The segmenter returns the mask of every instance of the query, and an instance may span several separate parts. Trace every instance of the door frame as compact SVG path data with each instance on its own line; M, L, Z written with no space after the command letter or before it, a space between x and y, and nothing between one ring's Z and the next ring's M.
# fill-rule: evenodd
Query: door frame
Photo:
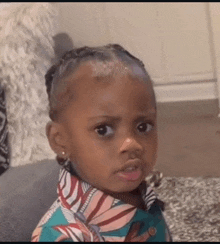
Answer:
M216 2L208 2L207 4L206 2L207 18L207 22L209 31L210 49L212 57L214 76L216 80L216 86L218 101L218 105L219 109L218 116L220 119L220 13L220 3Z

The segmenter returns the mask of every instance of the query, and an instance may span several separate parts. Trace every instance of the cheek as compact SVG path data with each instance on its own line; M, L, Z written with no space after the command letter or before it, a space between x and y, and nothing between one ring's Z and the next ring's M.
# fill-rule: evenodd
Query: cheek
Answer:
M105 147L102 142L98 142L100 141L96 140L86 133L77 133L71 141L71 150L72 156L79 160L80 161L84 161L84 163L88 165L88 167L92 164L96 164L105 163L104 158L105 160L107 151L106 153Z
M155 133L150 137L149 138L145 149L145 153L147 157L148 157L150 161L155 160L157 156L158 146L158 142L157 133Z

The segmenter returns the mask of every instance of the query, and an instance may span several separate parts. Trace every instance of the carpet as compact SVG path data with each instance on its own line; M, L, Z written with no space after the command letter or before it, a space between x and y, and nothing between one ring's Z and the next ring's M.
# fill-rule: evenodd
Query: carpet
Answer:
M165 208L165 212L164 214L166 218L174 241L179 242L219 242L220 240L220 178L206 177L164 177L159 187L155 189L156 193L158 194L160 199L166 203Z

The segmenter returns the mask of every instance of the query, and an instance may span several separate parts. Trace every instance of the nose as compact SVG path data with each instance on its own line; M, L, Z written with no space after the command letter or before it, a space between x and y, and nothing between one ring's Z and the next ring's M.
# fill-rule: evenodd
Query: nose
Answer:
M122 153L128 152L131 153L141 153L143 150L143 148L140 143L137 142L134 138L130 137L131 138L126 138L126 139L122 144L119 150L121 154Z

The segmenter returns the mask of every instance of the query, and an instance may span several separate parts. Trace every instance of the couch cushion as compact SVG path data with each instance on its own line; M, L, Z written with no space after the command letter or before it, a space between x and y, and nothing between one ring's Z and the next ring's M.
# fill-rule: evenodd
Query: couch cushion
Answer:
M13 168L9 168L0 178L0 241L30 241L32 232L43 215L48 209L57 197L56 189L58 180L59 170L59 166L55 160L48 160L39 162L29 165L21 166Z
M51 149L45 134L45 128L46 124L49 120L48 113L48 100L46 91L44 75L53 62L52 61L55 57L53 46L54 42L53 37L57 31L56 29L58 17L58 12L54 4L43 2L39 3L35 2L27 3L12 3L0 10L0 72L1 70L0 83L5 89L10 151L10 166L17 166L29 164L38 160L52 159L56 156Z

